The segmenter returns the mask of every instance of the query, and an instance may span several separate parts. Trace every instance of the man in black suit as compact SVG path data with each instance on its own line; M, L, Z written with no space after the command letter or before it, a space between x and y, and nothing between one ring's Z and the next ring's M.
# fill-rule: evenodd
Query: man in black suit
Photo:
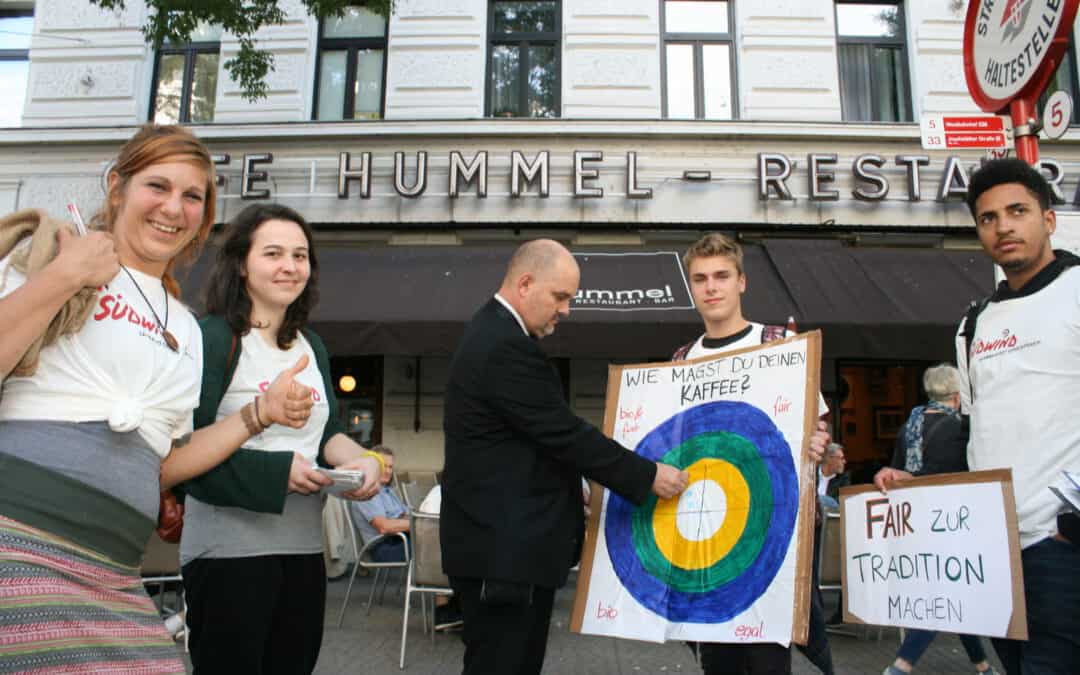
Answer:
M514 253L499 291L472 319L453 358L445 401L444 426L446 440L441 527L443 566L463 607L466 675L522 675L540 672L543 663L554 591L565 584L569 570L578 560L584 533L581 482L582 473L638 504L652 494L671 499L686 489L687 473L644 459L604 436L597 428L573 414L563 396L560 380L537 341L553 332L558 321L569 314L569 304L578 289L580 273L575 259L563 246L549 239L525 243Z

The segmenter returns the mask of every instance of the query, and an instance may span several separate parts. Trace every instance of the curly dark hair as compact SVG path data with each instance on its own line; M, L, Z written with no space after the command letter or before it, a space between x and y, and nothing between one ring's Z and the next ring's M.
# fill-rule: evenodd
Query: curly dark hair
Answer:
M1005 158L985 162L971 177L966 202L973 217L978 217L975 211L977 199L988 190L1002 184L1015 183L1022 185L1038 202L1041 210L1045 212L1051 207L1052 191L1046 179L1041 173L1026 162L1015 158Z
M266 221L274 219L294 222L301 227L307 241L310 275L304 290L287 308L283 323L277 334L277 346L286 350L295 340L300 329L304 327L319 298L318 285L319 267L310 226L298 212L286 206L278 204L253 204L242 211L229 223L212 272L207 282L205 304L207 313L224 317L235 335L246 336L252 327L250 319L252 303L247 291L244 276L245 263L252 246L255 231Z

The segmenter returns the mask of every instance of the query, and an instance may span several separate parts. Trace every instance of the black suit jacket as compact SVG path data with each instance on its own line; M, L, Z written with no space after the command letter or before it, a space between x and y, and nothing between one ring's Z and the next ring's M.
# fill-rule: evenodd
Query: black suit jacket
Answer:
M581 474L592 478L638 504L649 496L656 469L655 464L629 451L571 412L564 398L559 378L536 341L526 335L511 313L494 298L474 315L452 359L444 410L445 464L442 486L441 537L443 568L449 576L507 581L554 588L562 586L579 553L583 537Z

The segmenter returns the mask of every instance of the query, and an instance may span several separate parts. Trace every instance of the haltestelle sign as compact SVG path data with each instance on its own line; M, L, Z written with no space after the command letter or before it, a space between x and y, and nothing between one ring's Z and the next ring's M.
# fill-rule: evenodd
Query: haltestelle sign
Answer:
M965 74L969 90L976 103L987 112L1000 112L1014 99L1023 97L1033 100L1039 95L1061 60L1068 41L1068 33L1076 14L1077 0L972 0L969 5L964 36L964 54Z

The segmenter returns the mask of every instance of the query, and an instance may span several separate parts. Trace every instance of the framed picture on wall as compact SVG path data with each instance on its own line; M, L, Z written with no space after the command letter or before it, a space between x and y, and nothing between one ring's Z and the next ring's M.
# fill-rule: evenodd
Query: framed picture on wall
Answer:
M897 407L874 407L874 429L875 437L879 439L892 439L896 438L905 420L904 409Z

